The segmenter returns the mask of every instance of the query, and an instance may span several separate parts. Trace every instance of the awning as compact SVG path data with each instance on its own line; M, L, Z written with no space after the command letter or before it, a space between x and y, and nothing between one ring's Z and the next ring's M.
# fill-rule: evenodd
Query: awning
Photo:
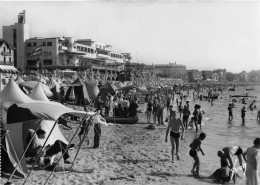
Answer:
M19 72L14 66L6 65L0 65L0 72L3 73L19 73Z

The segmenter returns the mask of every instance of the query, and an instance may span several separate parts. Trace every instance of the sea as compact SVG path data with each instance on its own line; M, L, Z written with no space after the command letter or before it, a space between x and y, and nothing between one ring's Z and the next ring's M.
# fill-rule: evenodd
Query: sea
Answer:
M202 130L199 130L198 134L194 134L194 138L199 136L199 132L205 132L207 135L206 139L202 142L202 147L205 153L205 158L203 155L203 164L202 166L208 175L214 169L220 168L220 160L217 155L217 151L227 146L231 146L238 145L245 151L249 147L253 146L253 142L255 138L260 137L260 122L257 118L257 113L260 108L260 86L255 86L253 90L246 90L245 87L237 87L235 91L226 91L228 90L222 92L218 91L219 95L219 99L215 100L213 105L209 102L205 100L200 101L199 99L193 100L192 93L188 96L187 100L190 101L190 110L192 115L195 103L201 105L201 109L205 112L203 115L202 126ZM228 118L228 106L232 101L232 99L236 99L238 101L234 103L235 107L233 109L233 120L229 121ZM246 104L242 104L241 99L243 98L233 98L229 95L244 95L246 94L253 97L246 98ZM245 122L246 123L242 124L241 110L244 105L246 109ZM249 108L249 104L255 100L256 109L251 110ZM239 169L238 160L236 166L241 177L244 176L243 172ZM189 132L194 133L194 129Z

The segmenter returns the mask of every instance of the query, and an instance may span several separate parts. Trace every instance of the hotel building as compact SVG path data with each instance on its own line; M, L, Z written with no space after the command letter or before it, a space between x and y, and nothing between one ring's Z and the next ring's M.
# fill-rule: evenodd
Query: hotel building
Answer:
M182 65L174 63L171 63L167 64L154 64L155 69L154 69L156 74L159 76L169 78L177 79L181 79L186 80L187 76L187 72L186 67L185 65Z
M25 53L26 55L25 48L25 42L28 38L29 40L29 27L27 23L26 25L25 18L25 11L24 11L18 15L18 23L16 23L13 25L7 26L3 26L3 39L15 48L13 55L14 55L13 62L14 62L14 66L22 71L25 71L26 65L26 60Z

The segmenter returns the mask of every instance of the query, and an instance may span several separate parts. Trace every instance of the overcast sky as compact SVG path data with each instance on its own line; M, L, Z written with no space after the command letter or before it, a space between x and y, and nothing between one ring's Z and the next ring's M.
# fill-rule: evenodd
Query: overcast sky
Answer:
M187 2L153 1L148 1L136 2L132 1L124 2L118 2L116 1L108 2L32 2L20 1L22 2L0 2L0 26L14 24L17 20L17 16L22 10L26 10L26 22L31 26L30 33L31 37L74 37L78 39L88 38L105 42L112 45L114 51L121 52L130 52L133 57L133 61L148 64L154 64L174 62L186 65L187 69L211 70L221 68L231 72L240 72L243 70L250 71L254 69L260 69L260 2L255 2L243 1L237 2L231 1L199 2L185 1ZM2 37L2 27L0 30L0 37Z

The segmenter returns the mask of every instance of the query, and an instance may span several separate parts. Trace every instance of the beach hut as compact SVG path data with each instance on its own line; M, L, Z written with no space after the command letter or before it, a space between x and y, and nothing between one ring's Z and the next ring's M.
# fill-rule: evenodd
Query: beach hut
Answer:
M78 105L85 105L89 103L91 99L90 98L85 84L82 79L77 78L74 82L70 84L64 85L65 86L69 87L66 93L65 97L65 101L69 101L70 97L71 92L72 94L72 89L73 89L75 96L75 103Z

